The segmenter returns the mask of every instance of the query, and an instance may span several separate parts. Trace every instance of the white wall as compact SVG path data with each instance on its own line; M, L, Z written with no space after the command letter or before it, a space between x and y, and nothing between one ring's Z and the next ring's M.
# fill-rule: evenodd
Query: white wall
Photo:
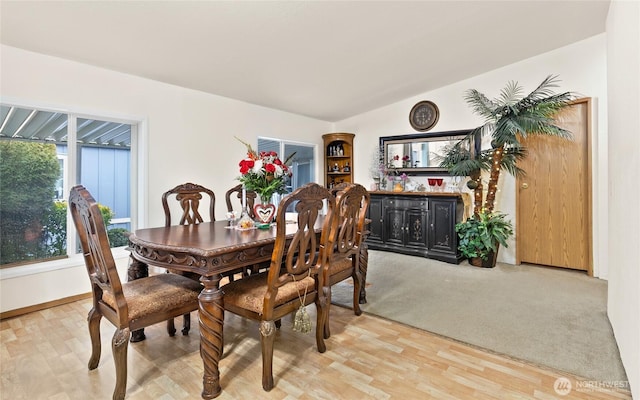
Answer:
M570 91L579 93L581 97L591 97L594 103L592 138L593 190L594 214L593 218L594 244L594 275L606 278L606 212L606 194L602 189L606 184L607 169L606 148L607 114L606 63L606 34L601 34L559 49L435 90L335 123L335 131L356 132L354 166L355 180L368 186L372 181L368 173L371 156L378 144L379 136L415 133L408 123L408 115L412 105L421 100L432 100L439 106L440 120L431 132L473 128L484 122L472 112L464 100L464 92L469 89L476 89L490 97L496 97L508 81L514 80L524 87L526 93L532 90L549 74L558 75L561 81L557 91ZM496 199L496 209L510 215L515 224L515 178L503 173L499 182L499 192ZM513 264L515 260L515 240L511 239L509 248L500 250L499 261ZM461 62L473 62L473 60L461 60Z
M640 265L636 252L640 243L640 208L637 203L640 196L640 143L640 50L640 3L612 1L607 20L609 114L609 183L606 191L608 195L609 239L609 260L608 313L634 397L640 397Z
M156 226L165 224L160 200L162 193L178 184L190 181L209 187L217 194L216 219L223 219L225 210L224 191L238 183L235 179L239 174L238 163L247 150L234 136L241 138L249 143L257 143L257 136L274 137L318 145L318 171L322 171L322 134L332 131L330 123L275 110L175 86L2 45L0 63L0 92L3 101L11 100L75 111L124 116L144 120L147 128L148 150L146 162L149 179L141 184L148 192L141 209L148 214L148 218L142 217L143 225ZM84 267L81 262L74 266L39 275L19 277L5 270L0 271L0 311L7 311L87 292L89 288Z

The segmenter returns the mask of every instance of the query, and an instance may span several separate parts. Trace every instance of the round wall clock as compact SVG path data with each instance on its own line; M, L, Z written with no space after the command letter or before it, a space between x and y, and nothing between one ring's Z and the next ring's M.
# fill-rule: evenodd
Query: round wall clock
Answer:
M438 121L439 117L439 110L435 103L428 101L420 101L412 107L409 117L409 122L414 129L418 131L427 131L434 127Z

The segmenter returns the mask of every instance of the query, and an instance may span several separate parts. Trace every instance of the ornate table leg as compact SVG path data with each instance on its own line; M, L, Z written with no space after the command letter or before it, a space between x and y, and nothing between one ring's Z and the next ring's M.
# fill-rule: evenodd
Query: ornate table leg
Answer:
M130 281L141 278L148 277L148 265L138 261L130 255L131 262L128 268L127 280ZM131 333L130 342L138 342L142 341L146 339L144 332L144 329L136 330Z
M222 355L223 343L223 324L224 318L223 295L219 288L220 275L214 276L202 276L199 280L203 283L204 288L199 296L199 322L201 338L200 350L203 361L204 367L202 399L211 399L217 397L221 392L218 364Z

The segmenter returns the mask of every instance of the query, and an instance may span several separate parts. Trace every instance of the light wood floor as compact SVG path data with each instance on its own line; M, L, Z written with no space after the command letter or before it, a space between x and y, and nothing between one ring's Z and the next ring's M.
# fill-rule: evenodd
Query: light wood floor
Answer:
M299 334L291 330L291 320L285 320L276 340L274 367L275 388L269 393L262 391L259 335L256 324L227 313L225 320L225 356L220 362L222 393L218 399L540 399L630 399L630 393L595 390L584 391L584 380L559 372L540 368L478 349L410 327L369 315L354 316L351 310L332 306L332 336L327 342L327 353L316 353L314 334ZM114 329L107 321L102 323L102 357L97 370L87 371L90 344L86 321L90 300L80 301L0 321L1 343L0 349L1 375L0 397L7 400L34 399L110 399L115 381L110 342ZM201 399L202 366L198 346L197 313L193 313L194 328L189 336L167 337L164 323L148 328L146 341L129 345L127 400ZM567 396L559 396L554 389L554 383L560 376L571 380L573 389ZM181 326L181 318L175 325Z

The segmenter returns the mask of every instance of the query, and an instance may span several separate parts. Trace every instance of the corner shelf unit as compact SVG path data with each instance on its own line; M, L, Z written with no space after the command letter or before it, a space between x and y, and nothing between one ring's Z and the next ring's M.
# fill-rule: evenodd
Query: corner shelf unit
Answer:
M327 188L332 188L333 186L344 182L349 183L353 183L353 140L356 134L350 133L328 133L323 135L324 149L324 183Z

